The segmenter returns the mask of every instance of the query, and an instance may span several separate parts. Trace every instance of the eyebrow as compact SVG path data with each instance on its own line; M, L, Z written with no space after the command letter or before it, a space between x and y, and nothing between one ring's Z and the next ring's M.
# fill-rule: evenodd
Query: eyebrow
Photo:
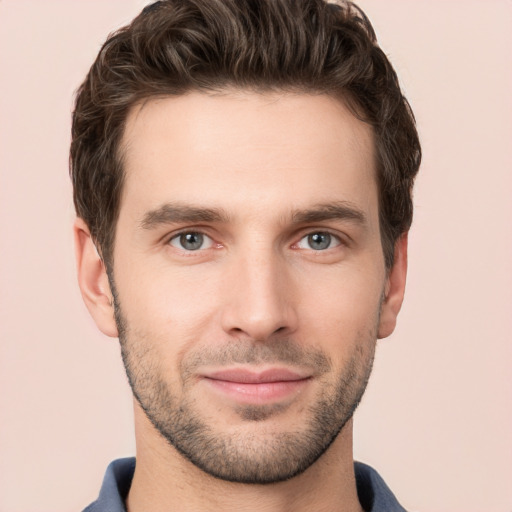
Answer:
M347 201L337 201L339 202L321 204L317 205L310 209L300 210L293 211L292 218L293 222L299 224L305 224L333 220L346 220L351 221L357 224L363 225L367 223L367 217L364 212L353 204Z
M228 218L227 214L221 209L197 207L190 205L175 203L166 203L156 209L146 212L140 224L143 229L152 229L164 224L180 223L211 222L227 222Z
M140 224L143 229L149 230L165 224L182 223L211 222L227 223L230 217L223 209L199 207L180 203L165 203L156 209L146 212ZM340 202L318 204L311 208L305 209L299 209L292 211L291 218L293 224L307 224L331 220L347 220L362 225L367 224L367 218L364 212L351 203L346 201L338 201Z

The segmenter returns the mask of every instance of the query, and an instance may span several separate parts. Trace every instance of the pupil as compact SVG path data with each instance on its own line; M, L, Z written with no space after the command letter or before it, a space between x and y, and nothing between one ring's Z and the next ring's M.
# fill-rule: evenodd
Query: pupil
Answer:
M182 234L180 238L180 242L183 247L188 250L196 250L200 248L203 242L203 236L199 233L185 233L187 234Z
M311 247L317 250L323 250L329 247L331 240L330 234L326 233L316 233L309 236L309 242Z

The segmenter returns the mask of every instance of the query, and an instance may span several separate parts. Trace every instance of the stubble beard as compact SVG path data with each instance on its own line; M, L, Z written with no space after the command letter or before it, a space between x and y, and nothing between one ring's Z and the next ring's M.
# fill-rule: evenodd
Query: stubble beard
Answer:
M234 411L243 422L260 422L261 429L228 433L217 430L200 415L201 409L190 394L182 393L182 398L178 398L164 378L164 371L160 368L158 355L154 353L151 342L145 335L132 333L121 311L117 296L114 292L114 304L123 361L132 392L151 423L164 439L195 466L212 476L227 481L249 484L269 484L287 480L305 471L324 454L353 415L365 391L373 363L377 327L371 329L357 341L355 352L333 383L326 379L318 400L307 408L295 430L285 431L270 430L263 425L265 421L284 412L282 404L260 405L240 405ZM331 360L322 352L315 349L305 349L289 339L278 339L267 343L250 341L234 343L217 350L206 349L183 361L181 368L181 379L185 390L194 368L206 363L229 364L281 363L313 367L316 374L326 376L331 372Z

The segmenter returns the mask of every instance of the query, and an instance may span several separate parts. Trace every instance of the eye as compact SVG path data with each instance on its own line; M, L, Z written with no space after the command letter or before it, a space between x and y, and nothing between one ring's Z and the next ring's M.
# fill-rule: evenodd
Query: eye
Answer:
M297 247L301 249L312 249L316 251L320 251L328 249L339 246L341 243L339 238L327 232L315 232L309 234L305 236L298 242Z
M213 246L213 241L210 237L199 232L183 232L170 239L169 244L174 247L182 250L189 251L195 251L203 249L207 249Z

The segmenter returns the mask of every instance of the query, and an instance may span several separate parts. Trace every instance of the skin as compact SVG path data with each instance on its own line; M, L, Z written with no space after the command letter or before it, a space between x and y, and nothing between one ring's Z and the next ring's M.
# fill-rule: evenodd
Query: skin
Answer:
M128 118L123 143L126 176L116 234L112 275L124 323L121 339L142 390L145 376L156 375L178 403L191 409L219 438L230 439L239 451L265 457L281 433L302 433L311 422L311 408L332 392L352 362L356 361L356 386L364 390L377 339L392 333L404 295L408 243L405 235L396 243L394 267L386 271L381 245L372 129L355 118L341 101L325 95L263 93L229 90L216 95L194 92L180 97L151 99L133 108ZM135 399L137 467L127 502L129 512L175 510L246 510L299 511L361 510L357 497L353 466L351 417L325 451L296 477L267 485L231 482L211 476L181 455L162 436ZM78 218L75 225L79 282L86 304L102 333L118 337L111 286L86 224ZM256 373L277 368L301 372L305 380L282 396L263 395L247 403L240 392L228 393L204 376L233 366ZM301 353L321 354L329 364L317 372L300 359L297 365L279 360L277 347L290 342ZM221 212L219 219L170 218L168 211L176 206ZM179 233L202 232L207 242L196 251L183 249ZM329 232L332 243L322 251L312 247L308 235ZM235 362L234 354L251 352L269 357ZM336 216L318 215L319 205L336 205Z

